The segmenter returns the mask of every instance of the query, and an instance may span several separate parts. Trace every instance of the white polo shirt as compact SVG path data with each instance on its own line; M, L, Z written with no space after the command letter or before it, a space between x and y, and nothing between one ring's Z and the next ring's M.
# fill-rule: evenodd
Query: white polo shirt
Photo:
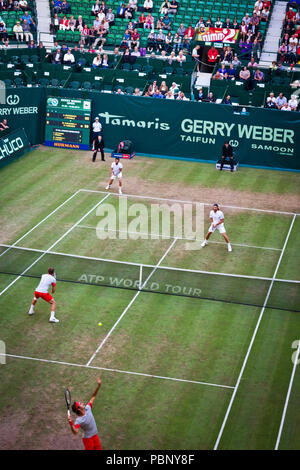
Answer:
M42 275L40 282L36 289L36 292L43 293L48 293L48 291L51 285L54 287L56 285L56 281L55 277L49 274L46 274Z
M215 213L212 209L210 212L210 218L214 219L213 220L213 224L217 224L218 223L223 219L224 219L224 215L222 211L221 210L217 210Z
M111 166L113 174L117 176L120 174L120 170L122 170L123 166L120 162L117 165L114 161Z
M102 126L100 122L99 121L95 121L93 124L93 131L96 132L101 132L102 128Z

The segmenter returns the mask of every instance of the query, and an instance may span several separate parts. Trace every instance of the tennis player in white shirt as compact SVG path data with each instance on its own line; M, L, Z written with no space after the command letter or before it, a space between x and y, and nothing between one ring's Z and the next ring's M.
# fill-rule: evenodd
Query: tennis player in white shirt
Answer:
M232 249L228 236L227 236L224 224L224 216L223 212L219 209L219 205L218 204L214 204L213 206L213 210L210 211L210 218L211 224L205 239L201 245L203 247L205 247L212 233L218 230L225 240L227 244L228 250L231 253Z
M119 193L121 196L122 192L122 172L123 166L121 162L120 164L120 159L116 157L115 162L112 163L110 173L110 178L109 183L106 187L106 190L109 190L113 182L116 178L118 178L119 184Z
M41 275L41 280L34 293L34 297L29 311L29 315L34 315L34 307L40 297L51 304L51 313L50 317L49 322L54 323L58 323L59 321L55 316L55 309L56 303L53 297L48 291L51 285L52 287L52 294L56 293L55 292L56 286L56 282L55 271L53 267L48 268L48 274Z

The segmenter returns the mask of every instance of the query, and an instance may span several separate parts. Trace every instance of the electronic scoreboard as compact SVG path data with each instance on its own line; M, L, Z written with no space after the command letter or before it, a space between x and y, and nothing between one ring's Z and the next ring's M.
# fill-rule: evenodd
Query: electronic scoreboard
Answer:
M45 138L45 145L64 148L81 149L89 149L90 145L91 104L91 100L56 97L47 97L46 115Z

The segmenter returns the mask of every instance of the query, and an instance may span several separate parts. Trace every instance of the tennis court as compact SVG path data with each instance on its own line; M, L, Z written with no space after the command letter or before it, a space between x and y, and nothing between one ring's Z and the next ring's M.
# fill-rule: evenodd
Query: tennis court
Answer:
M299 216L293 213L249 208L222 206L227 230L234 251L229 254L219 234L214 234L206 248L195 250L185 250L189 237L175 232L176 222L171 218L171 233L152 233L149 220L147 236L141 227L128 229L131 237L121 239L122 231L119 227L106 229L107 239L99 239L99 207L108 203L114 207L118 218L120 198L115 194L99 191L80 189L70 196L20 238L0 247L0 278L1 338L6 344L7 364L15 375L24 374L33 387L51 390L56 401L68 382L81 394L97 371L104 379L105 388L101 407L95 412L103 430L105 449L225 449L262 448L298 448L293 416L299 391L299 375L293 374L292 344L299 336L300 285L299 266ZM56 294L58 325L48 324L48 305L39 301L34 317L26 316L39 277L50 265L55 266L58 281ZM131 195L126 197L128 205L142 204L149 212L152 204L177 204L179 208L190 201L160 199ZM204 205L205 229L207 229L210 206ZM288 385L294 385L287 396Z

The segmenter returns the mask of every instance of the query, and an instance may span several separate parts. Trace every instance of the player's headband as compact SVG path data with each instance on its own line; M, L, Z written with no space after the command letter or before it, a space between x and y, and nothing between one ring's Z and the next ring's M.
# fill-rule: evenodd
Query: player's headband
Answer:
M76 412L77 411L79 406L79 402L77 400L75 403Z

